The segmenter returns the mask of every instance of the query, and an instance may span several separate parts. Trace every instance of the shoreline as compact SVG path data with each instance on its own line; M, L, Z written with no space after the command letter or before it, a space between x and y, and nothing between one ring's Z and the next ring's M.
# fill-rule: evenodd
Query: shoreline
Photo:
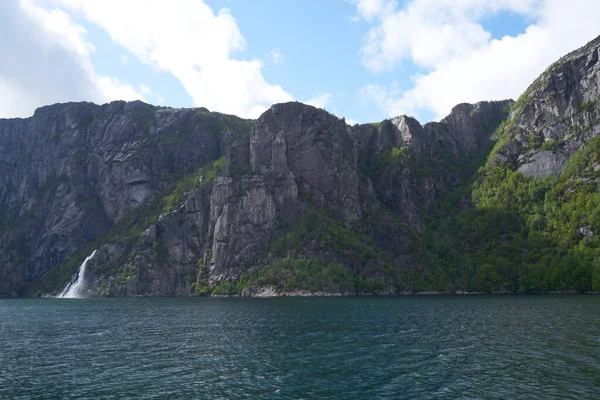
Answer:
M532 293L501 291L485 292L472 292L461 290L435 291L423 291L419 292L405 291L398 292L390 291L384 291L371 293L341 292L332 292L320 291L314 292L303 290L284 291L272 286L268 286L259 288L251 287L245 288L239 295L225 295L220 297L235 297L258 298L287 297L362 297L385 296L443 296L456 295L460 296L477 295L500 295L537 294L597 294L600 292L578 292L574 290L543 292Z
M398 297L421 296L487 296L516 295L589 295L600 294L600 292L578 292L574 290L570 291L532 292L509 292L505 291L489 292L448 291L434 291L412 292L408 291L396 292L362 293L319 292L297 291L288 292L280 291L274 292L270 290L244 295L244 293L233 295L212 295L206 297L229 297L252 298L268 298L291 297L313 297L317 298L330 297Z
M213 298L298 298L302 297L309 298L319 298L342 297L346 298L357 297L388 297L431 296L490 296L513 295L598 295L600 292L579 292L574 290L564 291L538 292L510 292L506 291L486 292L450 291L434 291L412 292L408 291L396 292L363 293L345 292L330 292L320 291L314 292L299 290L288 292L276 290L273 288L261 288L257 290L247 291L245 289L241 294L223 295L210 295L204 296L190 295L186 296L152 295L122 296L89 296L80 298L150 298L154 297L175 298L196 298L200 297ZM49 294L43 294L38 296L22 296L0 295L0 300L5 299L34 298L55 299L60 297Z

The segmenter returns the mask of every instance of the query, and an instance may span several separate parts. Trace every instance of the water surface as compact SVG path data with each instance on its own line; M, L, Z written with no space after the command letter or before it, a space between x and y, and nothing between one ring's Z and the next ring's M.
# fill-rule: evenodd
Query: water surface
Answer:
M0 399L114 399L137 398L268 399L319 398L362 399L518 398L539 399L597 398L600 392L600 296L424 296L389 298L265 299L169 298L149 299L0 299Z

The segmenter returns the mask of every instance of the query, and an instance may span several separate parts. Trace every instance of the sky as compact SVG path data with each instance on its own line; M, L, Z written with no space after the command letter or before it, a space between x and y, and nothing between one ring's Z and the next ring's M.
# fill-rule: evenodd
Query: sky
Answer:
M155 105L175 107L198 107L254 119L275 103L296 100L322 108L352 123L374 122L399 115L413 115L423 122L442 119L458 103L517 98L539 74L557 59L600 35L597 19L600 14L599 0L172 0L0 0L0 118L29 117L38 106L71 101L90 101L100 104L115 100L142 100Z

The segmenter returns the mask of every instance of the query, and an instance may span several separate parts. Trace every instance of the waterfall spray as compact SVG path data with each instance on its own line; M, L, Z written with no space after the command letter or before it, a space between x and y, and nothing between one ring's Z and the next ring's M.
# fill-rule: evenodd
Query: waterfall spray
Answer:
M88 262L93 258L97 250L94 250L83 262L80 267L76 275L74 275L71 281L61 292L57 297L60 298L79 298L84 297L85 285L85 275L87 267Z

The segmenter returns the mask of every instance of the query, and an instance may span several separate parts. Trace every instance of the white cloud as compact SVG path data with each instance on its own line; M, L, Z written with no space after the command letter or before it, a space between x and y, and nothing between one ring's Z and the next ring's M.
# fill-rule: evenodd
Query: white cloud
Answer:
M275 48L269 52L268 56L268 60L272 63L276 65L282 64L283 63L285 59L285 54L281 53L279 49Z
M372 101L388 116L404 113L419 114L426 110L441 118L457 103L518 97L526 88L546 67L566 53L584 44L598 35L596 21L600 11L600 2L584 0L571 0L567 3L562 0L412 0L400 10L393 1L370 9L362 3L373 3L375 0L354 0L360 15L374 25L365 37L361 52L363 65L373 73L394 70L407 59L427 72L413 76L413 87L403 92L396 87L385 88L379 85L368 85L359 90L359 95ZM514 37L507 36L493 40L480 23L483 19L501 11L517 13L532 21L524 33Z
M371 22L377 17L388 11L393 11L395 6L395 2L386 0L347 0L354 4L357 7L358 15L351 19L355 22L359 21L360 18L364 18L366 21Z
M330 93L326 92L320 92L305 102L305 104L306 104L319 108L323 108L323 109L328 105L330 101L332 96Z
M147 101L144 96L136 91L133 86L121 82L117 79L113 77L103 76L94 76L94 83L98 90L100 95L97 100L91 100L101 102L116 100L124 100L128 101L133 100L138 100Z
M212 9L201 0L182 0L170 2L159 0L55 0L70 10L81 12L85 17L105 30L113 40L123 46L142 62L173 74L191 97L195 106L203 106L213 110L249 117L257 117L273 103L293 100L292 96L279 86L267 83L261 71L263 65L257 58L249 61L234 59L232 54L244 48L245 42L234 18L227 9L221 9L215 14Z
M87 100L101 103L117 99L144 99L131 86L123 83L114 78L97 74L90 60L90 55L95 49L86 39L86 31L70 19L69 15L60 10L45 10L32 0L22 0L18 2L0 2L0 15L8 15L0 26L0 53L4 56L0 65L0 117L29 117L37 107L58 102Z
M371 28L365 38L365 42L361 51L364 65L371 71L378 72L391 69L404 59L409 58L417 65L428 68L456 57L467 54L474 49L485 46L492 36L479 24L479 20L498 11L506 11L523 14L532 17L536 15L536 6L542 0L410 0L404 9L397 10L395 1L373 0L354 0L358 12L365 20L377 23L375 27Z
M147 98L151 99L152 103L157 105L161 105L165 104L165 100L164 96L160 93L156 92L149 86L143 83L139 83L138 86L138 91Z
M144 95L150 95L152 92L151 88L143 83L139 83L138 86L139 91Z
M378 108L387 111L395 109L394 100L400 94L396 84L391 85L389 88L378 84L370 84L359 89L357 94L362 103L373 103Z

